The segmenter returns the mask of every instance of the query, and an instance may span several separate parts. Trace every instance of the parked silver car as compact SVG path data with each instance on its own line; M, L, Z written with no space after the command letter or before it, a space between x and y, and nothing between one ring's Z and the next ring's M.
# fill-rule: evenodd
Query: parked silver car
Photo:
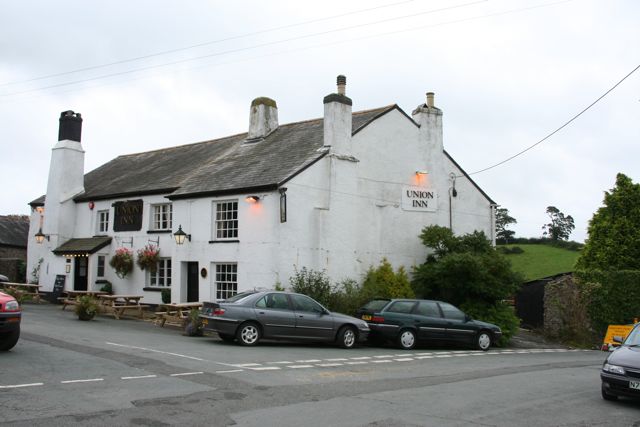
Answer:
M306 295L275 291L251 291L239 294L222 302L205 302L200 315L204 329L217 332L222 340L229 342L236 340L242 345L255 345L262 339L300 340L322 342L334 342L344 348L352 348L358 343L366 340L369 332L368 324L362 320L342 314L330 312L316 301Z

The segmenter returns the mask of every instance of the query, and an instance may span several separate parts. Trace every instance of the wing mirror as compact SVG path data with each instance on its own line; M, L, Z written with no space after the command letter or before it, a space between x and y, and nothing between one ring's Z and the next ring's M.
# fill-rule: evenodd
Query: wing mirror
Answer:
M613 342L620 344L622 344L624 340L625 339L621 336L613 336Z

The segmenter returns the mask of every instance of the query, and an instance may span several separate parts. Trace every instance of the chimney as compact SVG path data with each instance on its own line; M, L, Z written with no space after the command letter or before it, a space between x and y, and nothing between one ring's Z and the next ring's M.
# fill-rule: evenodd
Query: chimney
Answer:
M69 140L79 142L81 142L82 118L80 113L75 113L70 110L61 113L59 121L59 130L58 141Z
M256 140L264 138L278 128L278 121L277 106L275 101L267 97L260 97L252 100L250 111L250 122L247 140Z
M345 95L346 77L342 75L337 76L337 92L326 96L323 101L324 103L324 147L330 147L333 154L351 155L352 113L352 100Z
M427 101L426 104L428 108L432 108L435 107L434 102L434 93L432 92L428 92L426 93L426 97Z
M427 158L433 160L437 164L443 153L443 140L442 111L434 105L434 92L426 92L426 103L418 106L412 113L413 120L420 125L420 137L425 145ZM428 165L433 171L434 165Z

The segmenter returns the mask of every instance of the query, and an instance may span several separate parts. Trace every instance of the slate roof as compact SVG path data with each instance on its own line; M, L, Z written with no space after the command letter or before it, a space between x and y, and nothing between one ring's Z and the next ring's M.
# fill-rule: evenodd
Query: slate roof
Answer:
M97 237L85 238L73 238L67 241L52 251L57 255L82 255L91 254L110 244L112 240L112 237L102 236L95 236Z
M21 248L27 248L28 234L30 222L28 216L22 215L8 215L6 216L0 216L0 245L5 246L9 246Z

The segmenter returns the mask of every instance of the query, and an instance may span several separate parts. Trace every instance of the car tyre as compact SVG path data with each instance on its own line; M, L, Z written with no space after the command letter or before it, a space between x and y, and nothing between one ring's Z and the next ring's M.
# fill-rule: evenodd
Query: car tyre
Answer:
M357 342L357 334L354 328L350 326L343 326L338 333L338 344L343 348L347 349L354 348Z
M14 330L4 334L0 334L0 351L8 351L14 347L17 343L19 339L20 333L20 329L18 328Z
M259 326L255 323L251 322L241 324L236 333L236 338L241 345L248 346L252 346L257 344L261 338L261 334Z
M400 331L397 338L397 343L400 348L406 350L410 350L414 348L416 344L416 335L414 331L410 329L405 329Z
M476 345L477 349L484 351L488 351L491 345L491 338L490 334L486 331L482 331L477 335L476 340Z
M235 339L234 335L224 334L219 333L218 336L219 334L220 339L224 342L230 343L234 341Z
M607 393L604 384L601 387L601 391L602 397L604 400L611 401L616 401L618 400L618 396L611 394Z

